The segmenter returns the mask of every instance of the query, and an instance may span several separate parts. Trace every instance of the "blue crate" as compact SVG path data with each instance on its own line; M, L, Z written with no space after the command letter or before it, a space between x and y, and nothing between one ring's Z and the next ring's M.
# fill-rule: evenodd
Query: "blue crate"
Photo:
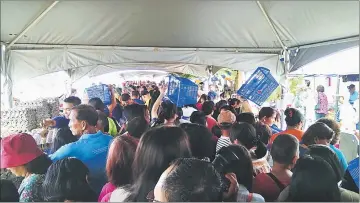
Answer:
M279 85L277 81L275 79L271 74L269 69L262 67L258 67L248 80L241 87L237 92L237 94L251 101L260 106L264 103L275 90Z
M177 107L182 107L186 105L195 104L197 101L198 85L186 78L183 78L172 75L170 75L169 78L168 89L167 96L172 103L176 104Z
M89 99L95 98L97 97L101 99L105 105L110 105L111 103L111 93L107 85L103 84L99 84L101 85L95 85L88 88L86 88L86 91Z

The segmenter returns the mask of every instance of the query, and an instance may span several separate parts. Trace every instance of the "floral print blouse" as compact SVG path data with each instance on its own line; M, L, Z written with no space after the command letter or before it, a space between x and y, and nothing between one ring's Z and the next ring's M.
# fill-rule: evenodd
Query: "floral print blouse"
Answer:
M324 114L328 114L328 101L327 97L324 92L319 92L317 98L318 103L319 105L319 109L315 111L317 112L315 113Z
M43 201L43 198L41 190L42 190L42 183L44 182L45 176L43 173L42 175L36 174L31 174L23 180L18 190L20 197L19 201L22 202L39 202Z

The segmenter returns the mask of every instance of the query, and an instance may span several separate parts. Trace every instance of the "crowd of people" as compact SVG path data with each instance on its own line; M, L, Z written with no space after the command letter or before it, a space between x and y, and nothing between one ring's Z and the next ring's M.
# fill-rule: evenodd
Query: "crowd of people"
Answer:
M63 115L43 122L43 130L39 136L43 139L52 139L49 146L39 146L34 136L24 133L14 134L1 139L1 168L9 170L13 174L24 178L18 188L10 180L1 180L1 201L14 202L34 202L41 201L62 202L66 201L97 202L266 202L280 201L297 202L310 202L314 201L331 202L359 202L359 186L352 177L343 153L337 148L340 137L339 124L334 120L326 118L319 119L304 132L305 119L302 112L294 108L285 109L287 129L283 131L278 126L279 112L271 107L263 107L257 116L251 112L248 101L242 98L232 98L216 102L206 94L200 95L198 103L194 104L178 107L166 98L166 86L146 85L143 86L130 86L123 90L109 86L113 97L111 105L105 105L100 98L92 98L84 105L79 98L73 96L66 98L63 105Z

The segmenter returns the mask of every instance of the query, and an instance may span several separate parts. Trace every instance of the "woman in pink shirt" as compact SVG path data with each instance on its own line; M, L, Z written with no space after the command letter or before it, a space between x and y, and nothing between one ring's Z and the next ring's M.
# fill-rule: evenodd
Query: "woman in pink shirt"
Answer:
M328 101L327 97L324 92L324 86L320 85L317 88L317 105L315 107L316 120L326 117L326 116L328 113Z
M133 137L129 136L117 136L113 141L109 148L108 157L106 165L106 171L108 178L109 182L104 185L98 199L99 202L108 202L110 198L113 191L118 187L127 185L132 183L132 171L131 167L133 162L135 153L137 146L137 142Z

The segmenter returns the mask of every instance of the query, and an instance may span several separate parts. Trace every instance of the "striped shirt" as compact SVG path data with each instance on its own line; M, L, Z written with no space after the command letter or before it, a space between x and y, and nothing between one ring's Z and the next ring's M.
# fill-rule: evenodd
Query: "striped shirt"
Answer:
M218 152L222 147L226 147L230 145L231 145L231 141L229 137L222 136L218 139L216 147L216 152Z

